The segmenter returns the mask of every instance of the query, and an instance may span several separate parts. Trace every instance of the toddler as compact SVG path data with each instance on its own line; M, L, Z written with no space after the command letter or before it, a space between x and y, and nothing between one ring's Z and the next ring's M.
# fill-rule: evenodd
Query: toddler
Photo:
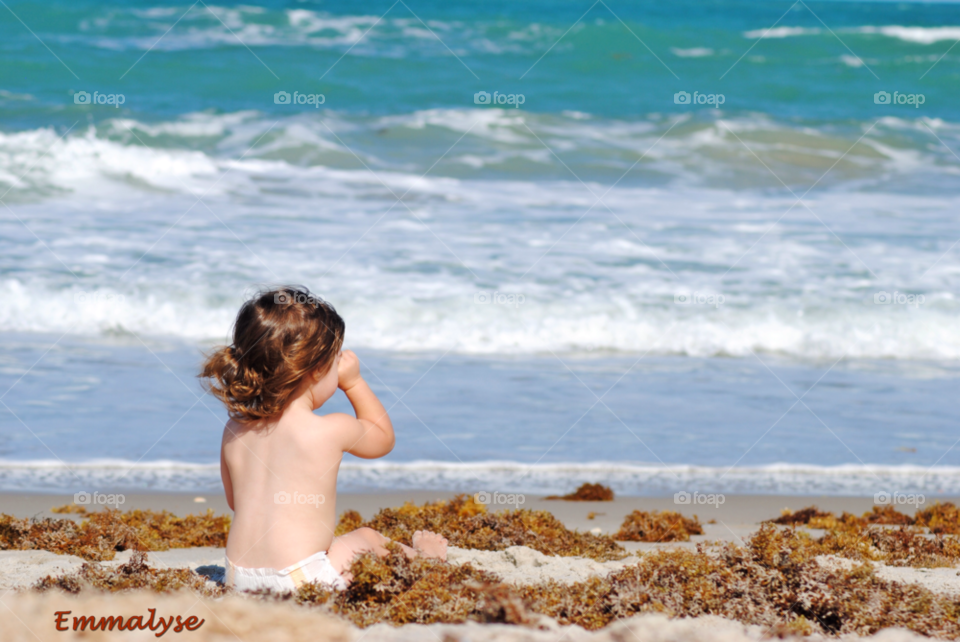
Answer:
M305 582L318 582L331 588L344 589L351 580L349 569L356 556L367 551L386 556L388 538L367 527L335 538L337 473L345 452L366 459L384 457L395 445L394 429L385 409L360 374L358 358L350 350L341 350L346 325L333 307L304 288L288 286L262 293L242 305L235 322L232 345L215 350L205 361L201 375L209 391L226 405L230 418L224 429L221 450L221 474L228 504L235 514L226 549L226 584L240 590L273 589L279 591L294 590ZM445 560L447 540L430 531L415 532L411 547L400 545L409 557L420 555ZM357 415L337 413L320 416L314 414L339 388L345 392Z

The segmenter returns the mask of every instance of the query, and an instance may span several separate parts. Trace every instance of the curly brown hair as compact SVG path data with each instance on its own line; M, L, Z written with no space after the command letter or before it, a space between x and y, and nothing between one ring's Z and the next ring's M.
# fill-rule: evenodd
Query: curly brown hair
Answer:
M260 293L243 304L235 320L232 345L220 347L207 356L199 376L204 382L205 388L224 403L231 418L238 421L256 421L275 418L282 412L305 377L315 373L323 376L328 372L342 346L345 324L332 305L316 296L303 286L283 286Z

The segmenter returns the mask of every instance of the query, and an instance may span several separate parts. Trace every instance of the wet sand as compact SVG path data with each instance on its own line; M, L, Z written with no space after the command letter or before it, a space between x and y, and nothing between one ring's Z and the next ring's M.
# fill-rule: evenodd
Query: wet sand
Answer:
M860 515L874 507L873 497L758 495L726 495L724 503L718 506L706 505L676 504L673 497L619 497L609 502L576 502L557 500L545 500L540 496L527 495L518 507L534 510L548 510L569 528L583 530L599 528L604 532L613 532L619 527L625 515L634 510L672 510L687 515L696 514L704 524L712 520L732 528L755 525L764 520L778 517L784 508L796 510L812 505L837 513L845 511ZM222 494L155 493L125 493L122 510L141 509L168 510L179 515L211 509L218 513L230 511ZM456 494L433 491L405 491L401 493L356 494L340 494L337 498L337 515L347 510L356 510L365 518L371 518L379 509L399 506L408 501L418 504L452 497ZM0 493L0 512L20 517L67 517L50 513L50 508L74 502L71 494L21 493ZM489 504L488 509L493 511L515 507L507 504ZM898 506L899 510L912 515L914 507ZM945 497L938 500L960 503L960 498ZM591 512L596 514L593 519L586 518Z

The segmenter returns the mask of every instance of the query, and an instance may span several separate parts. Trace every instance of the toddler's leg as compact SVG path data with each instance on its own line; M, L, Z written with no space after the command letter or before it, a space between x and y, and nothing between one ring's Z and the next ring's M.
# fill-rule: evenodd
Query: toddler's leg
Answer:
M349 582L352 578L349 574L349 568L356 556L368 552L373 552L382 557L390 553L384 545L391 540L371 528L364 527L353 531L347 534L336 538L327 553L327 557L335 569ZM413 538L413 548L397 542L409 558L421 556L446 560L446 552L447 540L439 535L428 531L415 531Z

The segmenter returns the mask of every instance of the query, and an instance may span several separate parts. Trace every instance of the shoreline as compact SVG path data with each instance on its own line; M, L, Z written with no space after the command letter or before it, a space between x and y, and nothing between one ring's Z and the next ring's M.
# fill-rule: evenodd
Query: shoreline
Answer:
M603 533L615 533L626 516L634 510L653 511L674 511L688 516L696 514L704 525L706 534L696 539L734 539L729 530L738 536L755 529L762 521L778 518L785 507L795 511L810 506L838 514L845 511L859 516L876 506L872 497L812 495L725 495L723 504L718 506L708 505L676 504L673 497L617 497L611 501L582 501L546 500L540 495L527 495L519 508L549 511L569 529L588 531L599 528ZM167 510L180 516L212 509L216 513L231 513L222 493L202 493L139 492L124 494L123 510L138 509ZM367 520L381 509L398 507L409 501L419 506L427 502L451 499L459 493L423 490L385 493L339 493L337 499L337 516L348 510L356 510ZM80 518L75 514L59 514L50 512L51 508L73 503L73 494L13 492L0 492L0 512L19 517ZM923 506L930 506L934 501L960 503L960 497L946 496L928 500ZM902 512L913 515L917 506L902 504L893 507ZM504 509L514 509L514 505L488 504L487 508L492 512ZM88 510L99 510L102 506L88 505ZM589 513L595 513L594 519L588 519Z

